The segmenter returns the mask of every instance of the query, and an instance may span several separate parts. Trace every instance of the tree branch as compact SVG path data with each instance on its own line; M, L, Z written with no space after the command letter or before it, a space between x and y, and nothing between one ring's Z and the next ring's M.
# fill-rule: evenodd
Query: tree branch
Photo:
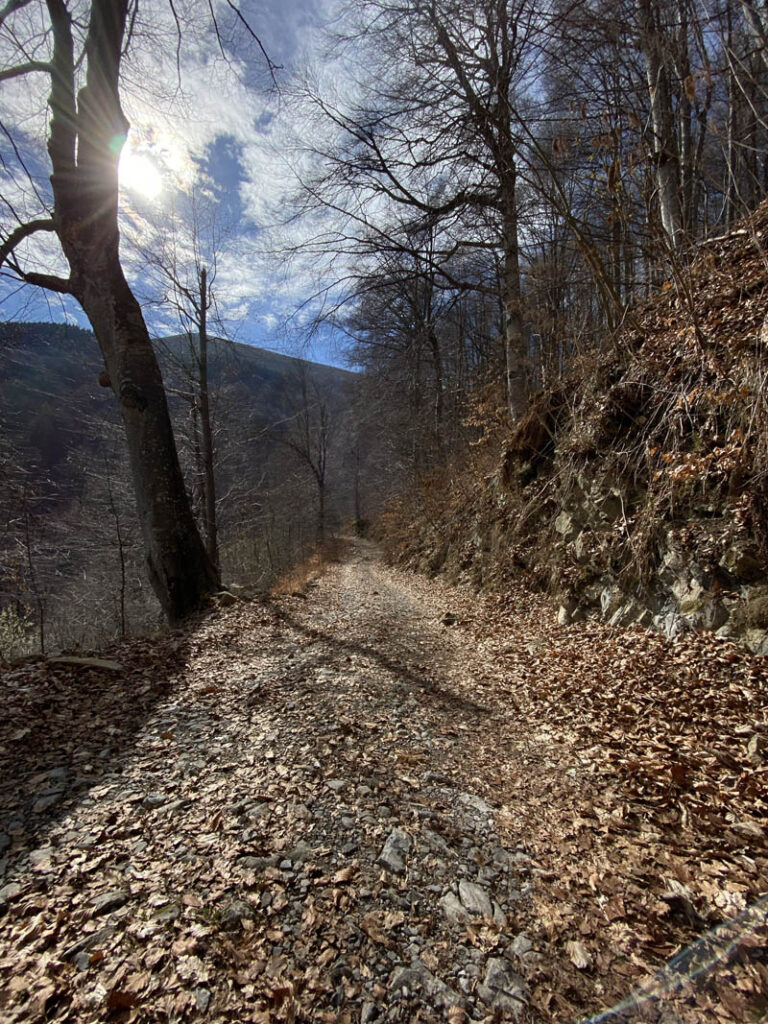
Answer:
M5 21L16 11L28 5L32 0L8 0L4 7L0 11L0 29Z
M36 272L27 272L23 271L18 268L14 268L24 282L28 284L40 287L47 290L58 292L64 294L73 294L73 287L69 280L52 275Z
M44 72L49 73L53 70L49 62L30 61L30 62L0 71L0 82L24 75L33 72Z
M30 221L21 225L12 231L0 247L0 268L23 240L40 231L55 232L56 228L54 221L49 218Z

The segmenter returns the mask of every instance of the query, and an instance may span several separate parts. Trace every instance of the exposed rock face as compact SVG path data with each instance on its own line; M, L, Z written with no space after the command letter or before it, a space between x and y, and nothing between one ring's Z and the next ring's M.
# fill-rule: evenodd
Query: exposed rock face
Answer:
M526 412L512 425L488 418L481 441L485 458L467 464L459 487L454 466L442 486L430 480L431 507L445 510L427 520L415 509L388 521L388 543L401 561L428 572L442 571L452 580L508 594L513 577L522 576L557 599L558 621L564 626L592 615L617 628L637 625L673 636L688 630L705 630L743 642L756 654L768 653L768 416L765 412L764 379L768 326L763 297L768 281L764 250L768 234L767 200L741 226L702 244L686 269L686 300L672 280L633 312L622 330L586 363L572 366L570 378L555 381L533 398Z
M668 529L662 543L656 571L641 585L626 571L615 574L600 560L601 544L607 543L612 526L606 519L601 530L600 517L606 503L599 492L588 497L580 487L566 497L575 507L560 511L553 528L564 537L560 557L589 569L562 595L558 609L558 623L565 626L594 615L615 628L637 625L659 631L671 637L688 630L705 630L743 641L755 654L768 654L768 586L763 583L758 552L747 542L728 544L728 523L716 522L711 525L714 550L702 552L676 529ZM557 526L565 521L580 522L586 526L571 541Z

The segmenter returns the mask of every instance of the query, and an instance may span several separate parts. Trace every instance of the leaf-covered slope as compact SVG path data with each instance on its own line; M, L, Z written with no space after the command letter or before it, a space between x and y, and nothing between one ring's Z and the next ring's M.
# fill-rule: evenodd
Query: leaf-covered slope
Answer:
M466 473L431 501L430 515L394 516L395 545L404 559L432 570L443 567L480 585L502 585L509 575L524 569L559 598L563 622L597 611L616 626L636 621L672 633L683 628L706 628L744 636L755 650L767 649L766 556L768 552L768 413L764 386L768 351L768 205L763 204L750 219L728 235L700 244L689 266L677 267L669 282L642 307L633 311L619 337L602 352L577 360L569 378L537 396L514 432L497 425L487 430Z

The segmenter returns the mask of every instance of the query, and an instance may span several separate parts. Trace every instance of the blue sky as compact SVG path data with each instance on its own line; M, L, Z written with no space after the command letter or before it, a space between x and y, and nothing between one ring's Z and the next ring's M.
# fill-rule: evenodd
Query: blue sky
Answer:
M332 281L332 271L316 259L288 259L278 250L285 241L295 241L307 225L279 229L286 201L295 187L294 167L301 164L301 113L292 97L293 84L308 68L326 76L331 72L320 55L322 27L336 17L331 0L245 0L241 9L275 64L281 65L273 82L258 48L238 26L224 0L214 2L227 58L223 58L205 3L181 0L174 5L185 25L179 52L181 75L177 74L173 21L168 0L144 0L122 79L121 95L131 126L121 165L121 223L123 262L145 310L153 334L178 332L179 319L169 304L161 302L162 283L152 265L152 257L171 255L181 275L191 273L195 255L215 271L215 289L222 326L234 340L290 352L301 350L314 359L344 364L343 344L330 329L322 329L307 340L308 326L318 305L313 298ZM0 83L0 113L4 124L16 125L16 139L43 193L48 185L44 145L47 84L44 74ZM0 318L86 322L77 304L53 294L19 286L7 278L0 278ZM27 216L40 216L40 207L23 175L13 171L9 153L0 166L0 192ZM29 268L56 270L60 260L47 237L28 246L24 255ZM0 57L4 65L14 59L9 40L0 38ZM73 0L73 7L86 7L84 0Z

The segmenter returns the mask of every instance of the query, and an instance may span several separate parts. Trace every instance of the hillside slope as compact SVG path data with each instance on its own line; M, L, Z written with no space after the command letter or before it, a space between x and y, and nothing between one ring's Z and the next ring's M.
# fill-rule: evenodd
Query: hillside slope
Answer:
M146 581L119 411L112 391L98 383L103 364L93 335L68 324L0 324L0 657L29 650L33 642L53 648L83 643L92 646L117 633L145 628L157 619L157 608ZM329 529L351 514L353 485L347 485L344 440L355 375L335 368L212 338L209 347L209 376L214 436L218 526L223 580L264 588L315 540L317 491L310 471L287 443L297 431L296 416L307 410L301 422L314 441L321 408L329 425L325 506ZM185 335L156 340L187 489L197 513L201 506L199 426L194 393L194 358Z
M755 652L768 652L768 587L766 581L768 542L768 413L765 388L768 353L768 208L764 203L750 219L728 235L701 244L689 269L682 269L650 302L635 311L616 342L607 351L576 359L569 377L538 396L517 429L487 426L469 466L453 474L411 511L395 508L389 522L392 553L406 562L432 572L443 570L478 586L503 588L511 576L522 572L557 598L563 624L595 614L615 626L637 623L674 635L684 629L705 629L743 638Z

